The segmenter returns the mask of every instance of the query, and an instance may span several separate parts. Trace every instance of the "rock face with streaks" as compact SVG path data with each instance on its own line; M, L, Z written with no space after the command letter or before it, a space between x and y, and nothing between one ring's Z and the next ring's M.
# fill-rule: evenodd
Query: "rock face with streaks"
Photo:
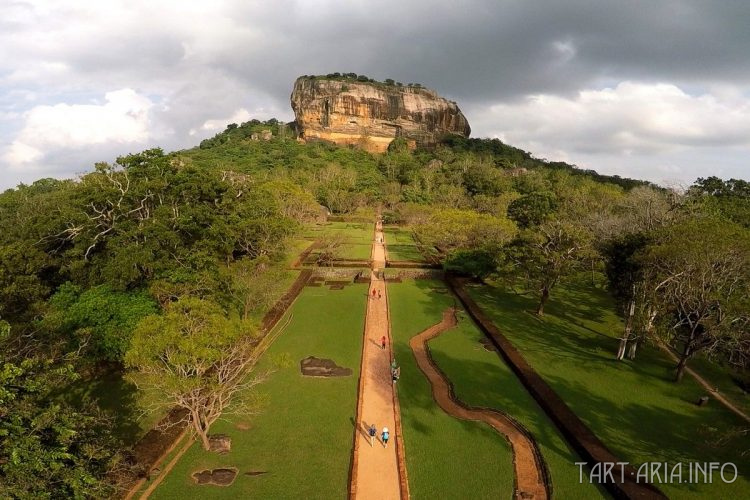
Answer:
M339 144L354 144L372 152L384 152L394 138L403 137L411 147L433 145L445 134L456 134L466 137L470 135L470 126L455 102L439 97L436 92L422 87L399 86L375 82L362 82L350 79L302 76L295 81L291 97L291 104L295 114L296 127L299 137L305 140L324 140Z

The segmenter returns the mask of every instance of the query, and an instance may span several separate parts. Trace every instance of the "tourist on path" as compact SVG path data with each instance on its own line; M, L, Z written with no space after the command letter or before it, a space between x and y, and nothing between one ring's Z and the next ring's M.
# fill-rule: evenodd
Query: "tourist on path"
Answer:
M370 437L370 441L371 447L374 447L374 442L377 434L377 430L375 424L371 424L371 425L368 430L368 433Z
M384 448L387 448L387 446L389 438L389 431L387 427L384 427L382 433L381 438L383 442L384 446Z
M384 350L385 350L386 346L386 338L387 337L383 336L381 338L381 349Z
M377 293L378 299L381 299L382 297L381 292L379 289Z
M376 296L376 291L373 287L372 293L372 297L375 298Z

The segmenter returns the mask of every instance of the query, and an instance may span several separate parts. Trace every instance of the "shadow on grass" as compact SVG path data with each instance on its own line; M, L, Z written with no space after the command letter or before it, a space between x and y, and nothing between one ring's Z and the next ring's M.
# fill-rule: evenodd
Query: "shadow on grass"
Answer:
M750 470L750 457L743 453L750 448L750 438L739 438L720 447L710 435L710 429L731 429L743 423L716 403L699 409L694 403L705 391L689 379L678 385L672 382L674 364L655 347L647 346L641 348L636 361L616 362L613 357L619 339L607 336L608 330L621 328L622 324L614 311L612 302L603 290L577 282L560 288L550 299L550 306L542 323L533 320L523 311L528 308L530 299L496 288L472 288L471 293L500 329L544 379L615 454L629 462L730 461L736 463L741 473ZM680 488L706 493L706 489L700 485L684 485Z
M111 368L93 377L80 379L66 388L60 390L60 397L64 397L73 405L83 405L87 401L94 401L113 417L112 432L127 446L134 445L147 429L143 428L149 424L140 420L141 410L138 404L138 391L135 385L124 379L121 371Z

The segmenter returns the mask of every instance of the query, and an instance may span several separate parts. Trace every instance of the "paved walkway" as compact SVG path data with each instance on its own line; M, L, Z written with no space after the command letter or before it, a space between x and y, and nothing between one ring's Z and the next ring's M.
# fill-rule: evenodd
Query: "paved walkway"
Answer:
M513 453L513 461L515 473L515 488L514 499L545 499L549 498L546 486L543 466L540 462L540 454L536 444L503 413L487 409L475 409L467 407L454 398L449 382L435 364L429 354L427 341L456 326L455 310L450 309L444 312L442 321L412 338L410 344L418 365L431 383L435 401L445 412L459 419L482 421L487 423L500 433L504 435L511 445Z
M395 440L397 432L395 421L394 394L390 368L392 354L389 336L388 313L385 282L377 278L375 270L384 268L385 261L382 231L378 230L372 251L373 269L368 297L362 361L362 378L359 397L359 408L351 489L353 498L387 500L401 498L399 472ZM374 446L371 446L367 430L374 423L378 431ZM390 439L386 449L380 439L383 427L389 427ZM387 339L385 351L381 347L381 339L384 335Z

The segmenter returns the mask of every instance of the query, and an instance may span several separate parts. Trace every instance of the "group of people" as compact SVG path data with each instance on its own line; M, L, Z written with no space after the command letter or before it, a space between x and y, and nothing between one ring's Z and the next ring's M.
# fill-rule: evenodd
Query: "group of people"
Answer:
M377 433L377 429L375 424L371 424L368 430L368 435L369 433L371 447L373 447ZM386 448L389 440L389 430L387 427L383 427L381 434L381 440L383 444L384 448Z
M394 384L400 377L400 366L399 366L394 358L391 364L391 377Z
M375 299L375 298L380 299L382 298L382 294L381 290L373 288L372 293L372 298Z

